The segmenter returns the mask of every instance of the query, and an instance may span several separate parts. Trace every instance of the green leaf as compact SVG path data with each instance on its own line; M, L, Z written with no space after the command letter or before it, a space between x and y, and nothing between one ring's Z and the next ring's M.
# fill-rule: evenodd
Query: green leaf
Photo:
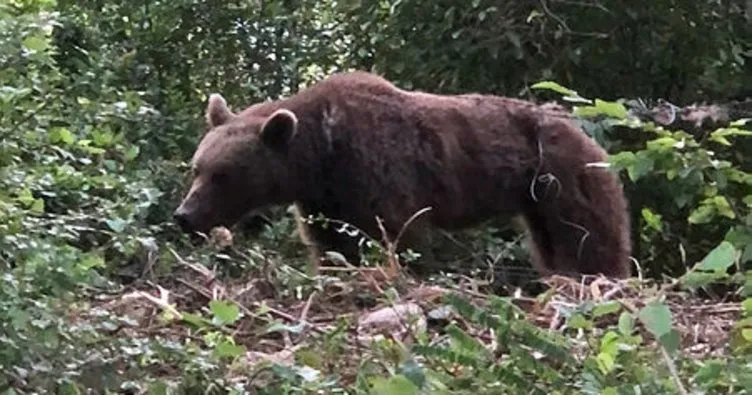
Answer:
M531 86L531 89L546 89L554 91L563 95L572 96L577 96L577 92L552 81L541 81Z
M688 287L693 288L697 288L706 286L728 277L726 273L720 272L711 272L691 271L684 275L681 279L683 284Z
M608 374L612 371L615 366L615 362L614 357L606 353L599 353L596 358L597 363L599 368L604 375Z
M113 218L115 219L106 220L106 223L111 230L117 233L122 233L124 230L127 223L123 219L117 218Z
M140 147L136 145L131 145L124 155L124 159L129 162L134 160L139 155L140 151Z
M238 320L240 316L240 312L238 307L235 303L218 300L213 300L209 303L209 307L214 316L213 321L220 324L231 324Z
M664 304L657 302L652 302L647 305L639 312L638 317L645 326L648 331L657 339L659 339L670 331L672 330L672 315L670 309Z
M626 169L634 164L636 157L634 153L629 151L623 151L615 154L610 155L608 161L615 170Z
M28 207L33 204L36 199L35 199L31 190L27 188L24 188L19 192L17 197L16 198L17 201L21 203L24 207Z
M624 311L620 316L618 322L618 326L619 332L625 335L629 335L633 332L634 328L634 318L631 313Z
M228 357L232 358L240 356L244 354L246 350L244 346L240 345L236 345L229 341L221 341L216 345L214 350L216 355L220 357Z
M732 219L736 218L736 215L726 197L719 195L713 197L712 200L715 207L716 212L725 217Z
M54 144L59 143L57 142L62 142L67 145L72 145L75 141L75 137L72 133L68 128L60 127L56 127L51 129L49 135L50 141Z
M715 382L722 376L724 368L724 364L717 360L711 360L704 363L704 364L695 375L695 381L700 384L711 383Z
M371 393L377 395L418 395L418 388L406 377L398 374L389 378L384 378L380 377L372 380L372 384Z
M10 325L13 329L18 330L26 330L28 324L31 319L30 313L26 311L16 308L12 308L5 313L6 317L10 318Z
M705 257L696 267L700 270L718 272L724 272L735 263L738 256L738 252L734 246L728 241L723 241L709 253Z
M619 350L620 338L617 333L612 331L607 331L604 335L601 340L600 352L608 354L614 357L618 355Z
M33 203L30 208L31 211L38 214L44 213L45 209L45 204L44 200L40 198L41 199L35 199Z
M574 329L592 329L593 325L591 321L587 319L581 314L573 314L567 321L567 326Z
M100 155L105 153L107 151L106 150L101 148L89 146L80 147L83 149L83 150L93 155Z
M417 388L423 388L426 380L425 373L422 367L413 359L409 359L401 366L400 373L410 380Z
M628 174L631 180L635 182L652 171L654 167L654 161L650 158L645 155L639 155L644 152L640 152L637 156L636 160L631 166L627 167Z
M102 132L96 131L92 133L92 135L94 144L100 147L106 147L111 146L115 138L114 134L109 131L104 131Z
M745 315L749 315L752 316L752 298L746 298L741 304L745 313Z
M694 224L704 224L709 223L712 219L715 212L713 205L707 201L703 201L695 210L693 210L690 214L687 219L689 223Z
M752 328L743 328L741 332L741 334L745 341L750 342L752 342Z
M732 123L732 127L723 128L719 128L712 132L710 136L752 136L752 131L745 130L738 127L733 126L744 126L737 123L736 124Z
M486 354L487 350L481 342L472 336L468 334L456 325L450 324L446 329L447 333L452 340L452 344L455 349L460 352L465 353L478 354L479 357L482 354Z
M97 254L91 253L84 256L79 265L86 270L96 268L105 268L105 263L104 258Z
M675 329L671 329L670 331L663 335L658 339L662 347L670 354L674 354L678 350L680 346L681 338L679 332Z
M46 50L49 46L49 42L48 42L47 38L41 35L34 35L26 37L23 41L22 44L27 50L35 52L42 52Z
M592 106L575 106L573 109L573 114L579 117L586 118L592 118L602 114L596 107Z
M295 352L296 360L297 362L303 365L315 368L320 370L324 365L324 356L319 352L315 350L309 349L303 349Z
M70 130L66 128L62 128L60 131L60 140L64 143L68 145L74 144L75 140L75 139L74 135L70 132Z
M671 311L665 304L657 302L651 302L640 310L638 317L648 331L658 339L672 330L671 319Z
M77 145L83 150L91 154L97 155L102 154L106 152L107 151L101 148L91 146L93 140L89 140L85 139L83 140L78 141Z
M168 383L163 380L157 380L148 384L147 395L170 395Z
M594 318L597 318L606 315L612 314L618 312L621 308L621 304L616 301L612 301L596 306L593 310L592 314Z
M78 386L73 383L75 382L69 381L62 381L59 386L57 393L64 395L78 395L82 393Z
M652 228L657 231L661 231L662 227L662 219L660 215L656 214L649 208L645 207L641 211L642 216L646 223L648 227Z
M732 144L725 136L717 135L711 135L709 139L711 141L713 141L726 146L731 146Z
M623 104L616 102L610 102L604 101L600 99L595 99L595 108L601 113L614 118L623 119L627 117L627 110Z
M573 95L569 95L561 97L563 101L574 103L579 103L590 104L591 102L590 100L582 97L577 94Z
M647 142L646 146L650 150L662 151L663 152L673 150L677 148L681 144L678 140L673 137L668 136L664 136Z
M181 315L184 321L197 327L198 328L203 328L209 325L209 321L203 317L197 314L188 312L185 312Z

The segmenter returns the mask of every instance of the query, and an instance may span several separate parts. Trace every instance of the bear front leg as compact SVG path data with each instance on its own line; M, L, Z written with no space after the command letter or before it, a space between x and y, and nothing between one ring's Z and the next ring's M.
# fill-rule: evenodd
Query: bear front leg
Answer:
M355 265L359 264L360 258L357 242L359 237L352 237L337 231L338 225L330 223L325 225L318 220L309 221L307 211L296 203L293 210L300 239L306 247L308 251L308 258L317 272L319 266L324 260L328 260L324 254L328 251L334 251L344 256L348 263Z
M315 273L318 274L318 269L323 256L319 246L312 236L310 226L307 222L302 213L300 207L296 204L293 208L293 212L296 224L298 235L301 241L305 247L308 253L308 259Z
M399 215L395 215L396 219L387 220L383 222L384 229L388 240L396 249L396 254L400 255L406 253L409 248L420 256L413 260L407 260L405 255L398 257L399 264L415 274L422 274L430 272L430 269L436 266L437 258L433 250L434 234L435 230L432 224L430 211L418 216L413 216L414 212L405 210L401 206L399 209L403 212ZM379 231L380 238L385 237ZM383 245L386 250L389 246Z

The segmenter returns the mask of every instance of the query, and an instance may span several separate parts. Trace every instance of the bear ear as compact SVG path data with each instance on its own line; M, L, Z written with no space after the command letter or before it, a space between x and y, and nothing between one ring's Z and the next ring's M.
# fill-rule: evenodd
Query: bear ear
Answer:
M279 109L269 116L261 128L261 138L264 143L275 149L284 149L287 144L297 131L298 123L297 117L292 111L285 109Z
M206 113L206 119L209 127L211 128L219 126L225 123L235 115L230 111L224 98L219 93L213 93L209 97Z

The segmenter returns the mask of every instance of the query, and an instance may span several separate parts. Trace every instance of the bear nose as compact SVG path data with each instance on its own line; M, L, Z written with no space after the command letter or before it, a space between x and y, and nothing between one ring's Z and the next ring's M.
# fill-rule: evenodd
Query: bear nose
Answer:
M176 224L180 227L183 232L188 232L190 228L190 224L188 218L188 216L186 212L179 207L173 214L173 218Z

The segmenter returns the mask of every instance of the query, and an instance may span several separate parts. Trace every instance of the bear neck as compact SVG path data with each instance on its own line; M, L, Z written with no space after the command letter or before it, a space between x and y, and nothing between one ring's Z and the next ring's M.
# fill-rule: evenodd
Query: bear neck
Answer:
M298 119L298 130L295 136L291 141L287 154L290 172L290 185L289 198L294 202L318 201L325 192L328 184L329 164L333 163L335 153L331 138L331 131L325 129L326 113L327 104L322 100L315 100L304 92L289 98L275 102L274 109L284 108L294 112Z

